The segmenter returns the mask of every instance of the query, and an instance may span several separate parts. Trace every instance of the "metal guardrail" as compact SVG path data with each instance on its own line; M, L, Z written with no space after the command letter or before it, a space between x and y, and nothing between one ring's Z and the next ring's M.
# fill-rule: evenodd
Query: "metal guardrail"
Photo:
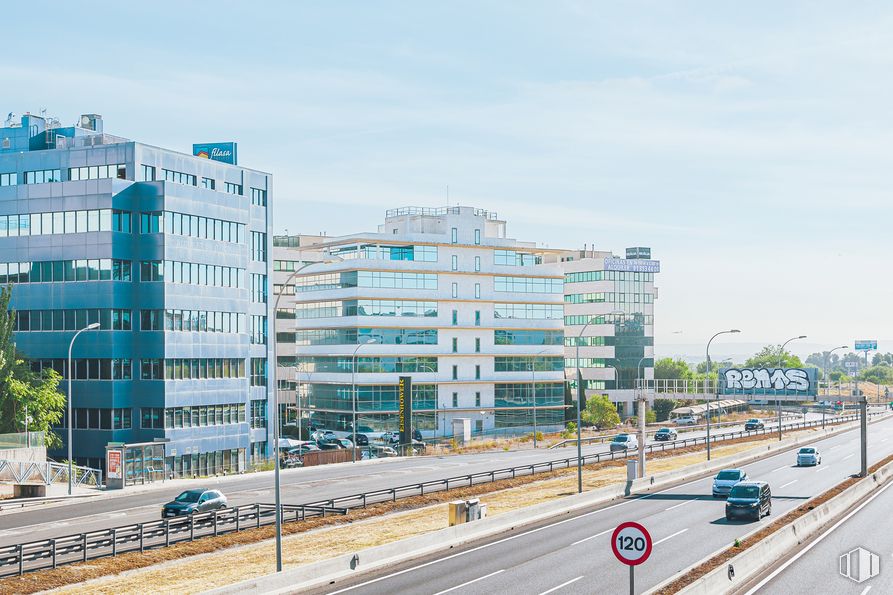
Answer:
M55 482L68 482L68 468L67 464L48 461L44 462L34 462L7 460L0 460L0 481L11 481L15 483L42 483L49 485ZM89 485L102 486L102 474L101 470L81 466L73 465L72 470L74 474L74 486Z
M445 491L454 488L470 486L576 466L578 460L576 456L566 458L464 475L443 479L411 484L330 499L311 503L306 506L344 506L348 508L365 507L372 504L441 491ZM706 442L706 437L698 437L646 445L646 452L673 450ZM622 451L584 455L582 459L584 465L610 460L623 459L637 453L637 448L626 451ZM711 444L741 437L777 433L778 427L759 430L740 431L710 437ZM783 430L799 429L822 425L822 420L809 421L781 425ZM859 415L849 415L826 421L826 425L834 425L859 419ZM870 416L880 415L884 412L869 413Z
M254 528L274 523L275 517L275 504L254 504L210 512L122 526L9 546L0 547L0 577L17 575L45 569L53 569L57 566L125 553L167 546L181 542ZM348 509L323 506L303 505L282 505L283 519L297 521L320 516L347 514Z

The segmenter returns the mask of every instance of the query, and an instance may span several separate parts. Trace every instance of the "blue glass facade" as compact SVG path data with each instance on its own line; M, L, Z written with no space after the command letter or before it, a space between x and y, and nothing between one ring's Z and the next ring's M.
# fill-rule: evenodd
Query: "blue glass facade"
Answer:
M166 441L166 470L177 475L242 469L270 451L265 423L272 390L263 374L272 351L265 333L262 342L253 341L248 321L269 321L270 252L272 180L270 174L138 143L102 133L101 117L81 118L81 127L62 128L32 114L0 129L0 218L7 223L0 231L0 277L13 286L12 307L24 311L40 311L41 324L20 325L15 337L19 350L40 364L63 367L75 326L109 312L128 322L104 324L99 329L82 333L74 344L73 359L84 362L73 365L74 455L79 462L97 466L103 461L106 443ZM140 221L164 212L177 214L177 229L171 234L166 225L140 226ZM118 214L113 224L105 225L100 218ZM65 447L50 456L64 457ZM170 325L163 317L172 311Z

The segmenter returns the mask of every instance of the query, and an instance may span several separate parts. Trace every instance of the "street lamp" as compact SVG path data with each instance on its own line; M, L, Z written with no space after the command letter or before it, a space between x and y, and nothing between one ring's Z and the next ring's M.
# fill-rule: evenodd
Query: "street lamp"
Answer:
M282 296L286 291L289 284L299 273L311 265L332 262L330 259L312 262L306 262L295 270L287 277L274 301L273 314L271 356L272 354L272 365L268 365L273 389L274 402L271 411L271 420L273 427L274 461L275 522L276 569L278 573L282 571L282 542L281 486L280 477L279 428L279 388L277 375L278 363L276 354L277 336L277 331L276 327L279 302Z
M784 363L784 349L787 344L793 341L807 338L806 334L800 336L794 337L782 343L779 355L779 367L783 367ZM778 417L778 437L779 441L782 440L782 414L781 399L777 399Z
M296 388L295 392L297 411L297 418L298 440L302 441L302 415L301 392L300 388L301 384L300 379L300 372L303 365L299 366L296 366ZM310 382L311 372L305 371L307 378L307 385L309 390Z
M717 337L724 334L731 334L740 333L740 329L729 329L731 330L721 331L713 335L708 342L706 348L706 365L705 386L705 390L707 389L709 381L709 376L711 364L709 353L710 346L713 340ZM710 422L709 399L709 395L706 401L707 405L706 411L707 425L707 435L706 439L707 449L707 460L709 461L711 457L710 442ZM716 388L718 400L719 388L719 383L717 380Z
M73 439L72 432L73 423L72 406L72 379L74 372L72 365L72 352L74 341L82 332L99 328L100 324L97 322L89 325L77 331L71 339L68 352L68 365L67 369L68 377L68 393L67 406L68 424L67 433L68 473L68 496L72 495L73 488L72 461L73 456L72 451L72 443Z
M542 355L549 350L542 350L533 356L531 364L532 383L531 385L532 391L533 413L533 447L537 449L537 431L536 400L535 366L536 357Z
M642 364L649 357L643 356L637 364L636 373L637 383L639 392L637 401L638 407L638 424L639 428L638 437L639 444L638 451L638 466L637 477L642 478L645 474L645 443L646 435L645 431L646 427L646 410L647 402L642 385L644 379L640 379L640 368Z
M847 349L849 345L843 345L845 346L836 347L825 353L823 363L823 378L825 379L826 387L825 395L826 397L825 402L822 407L822 428L825 428L826 409L830 390L830 382L827 373L828 360L833 352L842 349Z
M353 444L352 453L352 462L356 463L356 456L357 412L357 396L355 380L357 352L365 345L373 344L378 341L374 338L370 338L364 342L358 344L352 355L352 371L351 375L352 397L352 440Z

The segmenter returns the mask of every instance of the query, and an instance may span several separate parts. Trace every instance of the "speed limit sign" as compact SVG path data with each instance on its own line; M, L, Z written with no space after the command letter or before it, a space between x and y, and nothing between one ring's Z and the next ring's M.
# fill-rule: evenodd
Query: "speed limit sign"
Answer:
M647 560L652 550L652 539L647 530L640 524L633 522L624 522L614 530L611 543L614 555L623 563L630 566L639 565Z
M625 522L617 526L612 535L611 546L614 554L620 562L629 566L630 582L630 595L634 595L635 591L634 568L648 559L652 549L652 539L647 530L641 525L635 522Z

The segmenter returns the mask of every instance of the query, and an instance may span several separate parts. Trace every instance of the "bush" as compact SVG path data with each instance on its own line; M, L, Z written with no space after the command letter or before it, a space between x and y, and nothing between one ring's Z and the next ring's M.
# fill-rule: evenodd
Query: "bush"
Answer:
M656 416L655 421L665 421L669 419L670 412L677 407L677 401L673 399L665 399L659 398L654 400L654 403L652 408Z
M568 439L575 438L577 429L575 422L567 422L565 429L560 434L561 438Z

